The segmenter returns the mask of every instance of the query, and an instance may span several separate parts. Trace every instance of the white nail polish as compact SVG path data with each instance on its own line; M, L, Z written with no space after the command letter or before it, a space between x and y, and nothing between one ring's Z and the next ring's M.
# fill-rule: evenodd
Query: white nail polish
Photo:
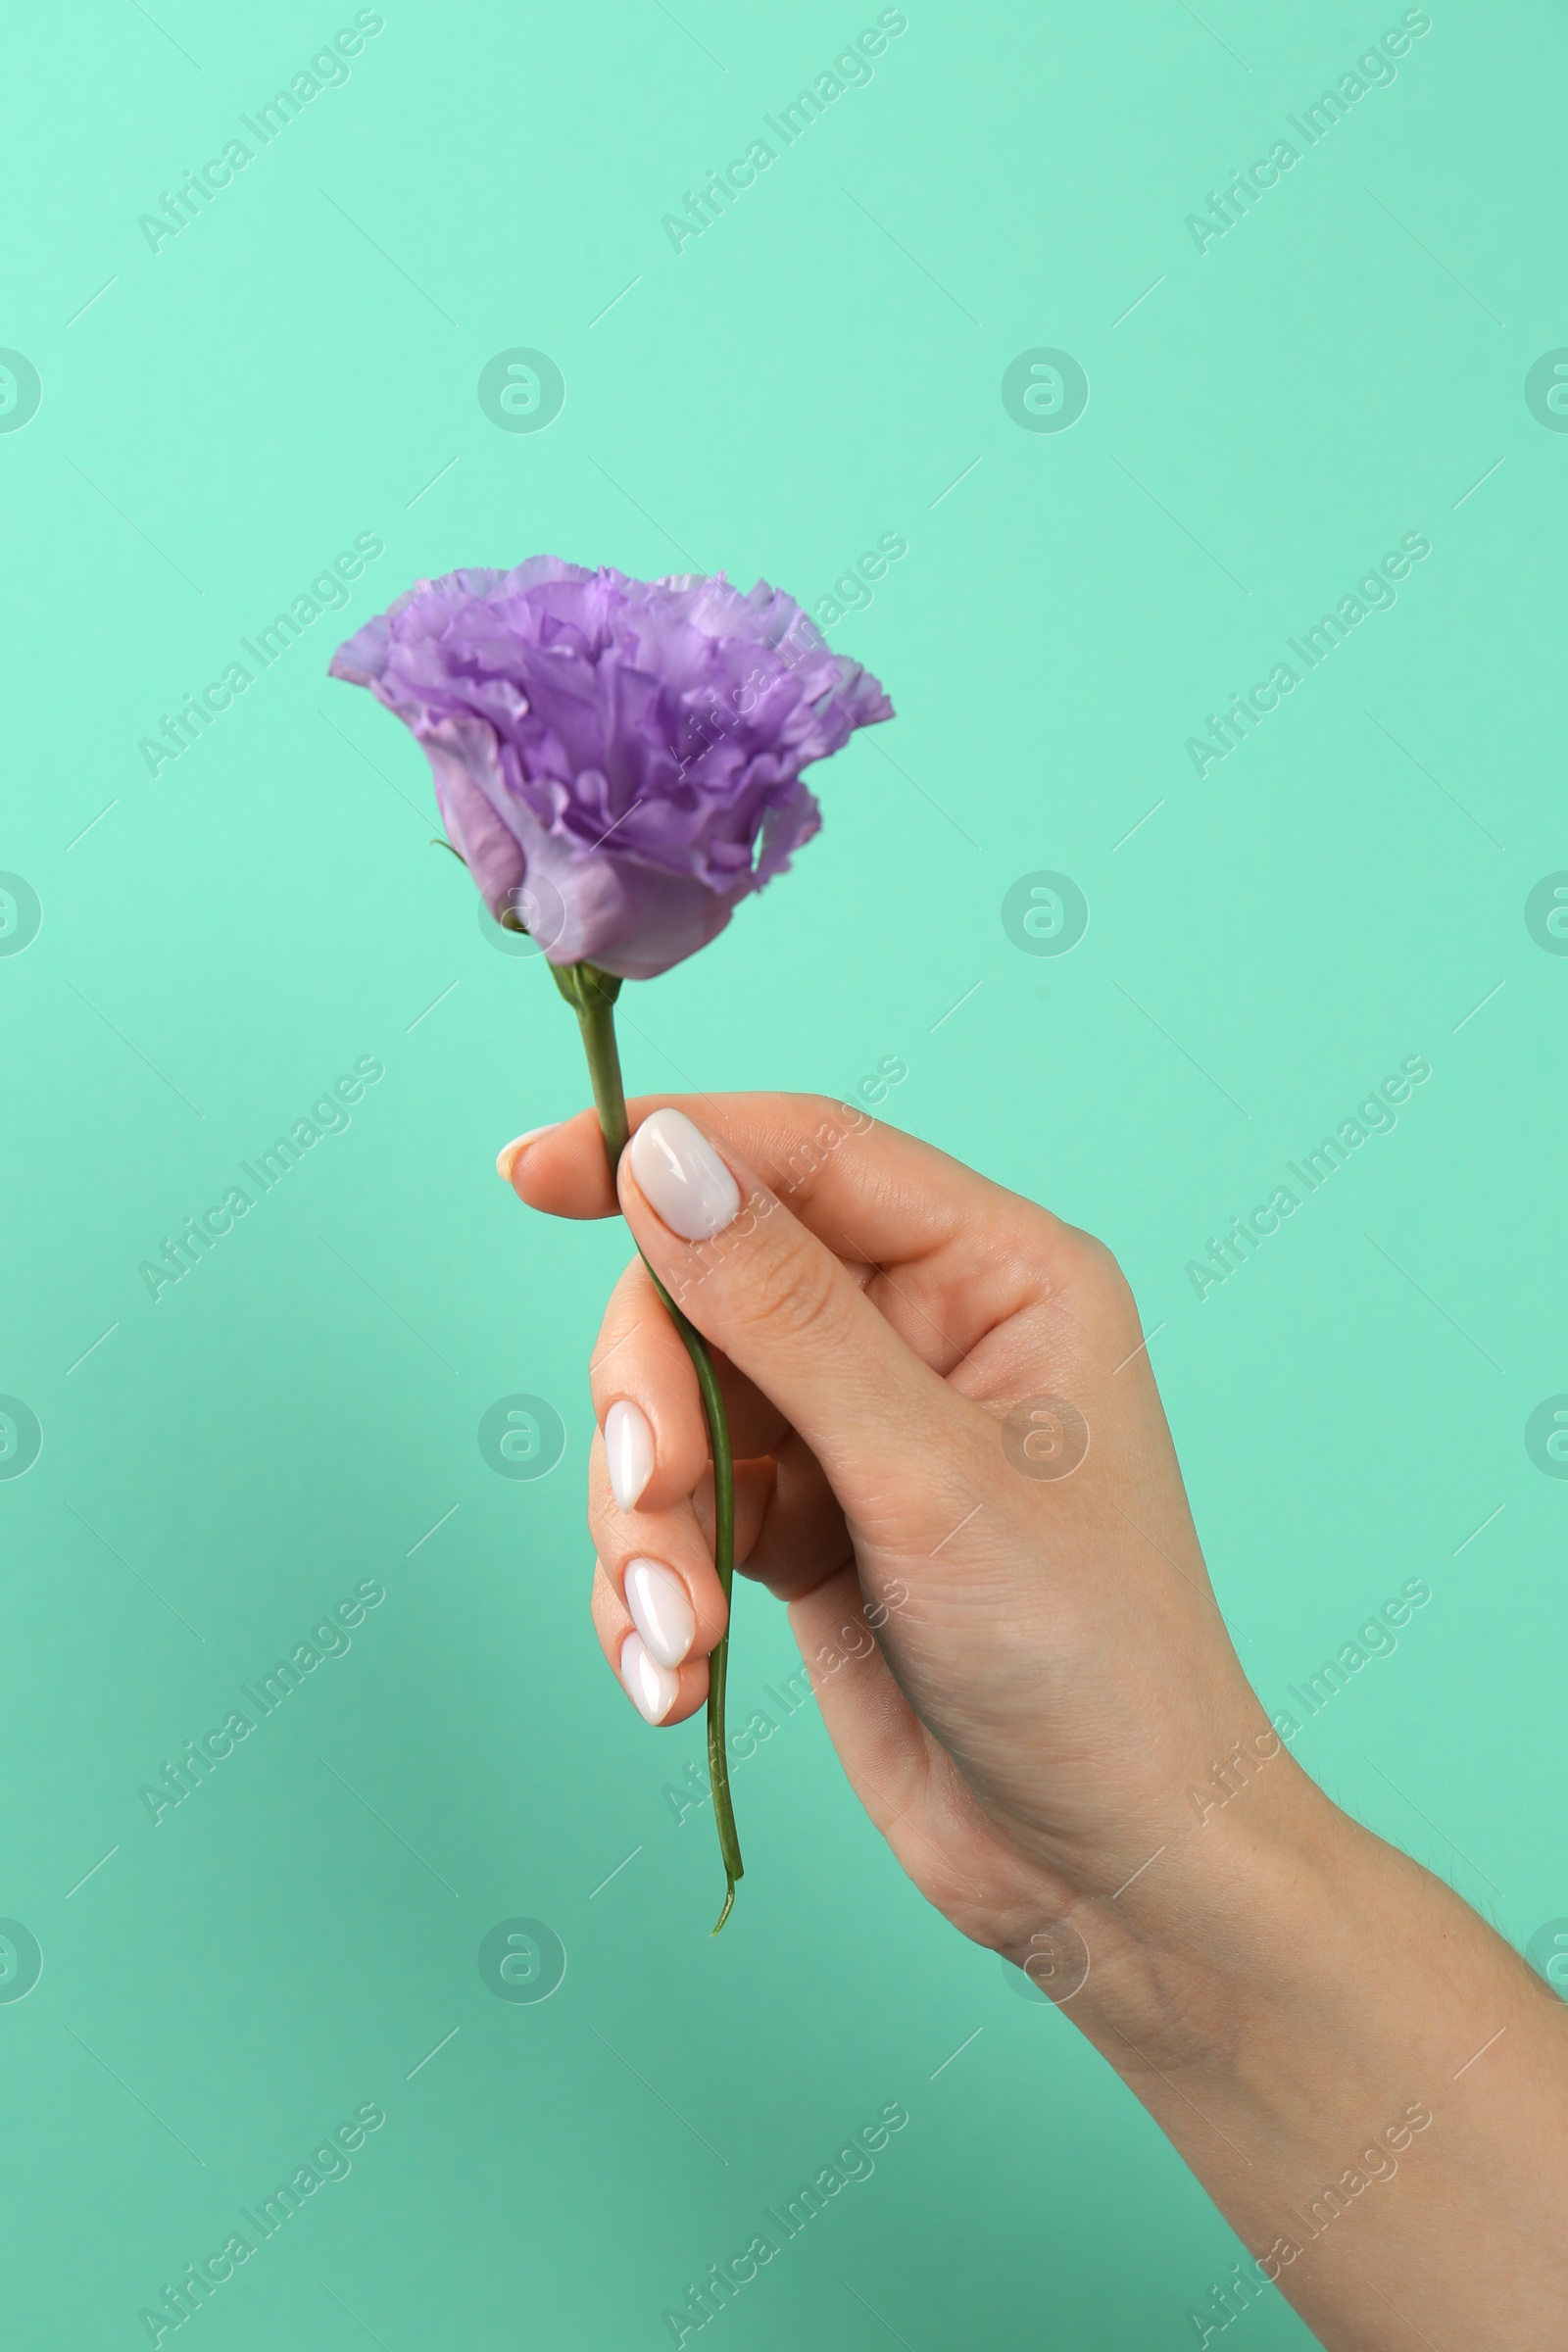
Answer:
M676 1108L664 1107L649 1115L632 1138L629 1149L632 1169L639 1186L657 1214L680 1238L693 1242L709 1239L730 1223L741 1208L741 1195L731 1172L692 1121Z
M622 1512L634 1510L655 1469L655 1445L653 1429L646 1415L636 1403L623 1399L612 1404L607 1415L604 1431L609 1475L615 1503Z
M663 1720L677 1696L678 1683L676 1675L656 1661L649 1653L639 1634L627 1635L620 1651L619 1675L625 1689L645 1720L656 1725Z
M672 1669L685 1661L695 1634L695 1615L683 1584L669 1569L646 1557L630 1561L624 1574L624 1591L627 1607L651 1656L662 1666Z

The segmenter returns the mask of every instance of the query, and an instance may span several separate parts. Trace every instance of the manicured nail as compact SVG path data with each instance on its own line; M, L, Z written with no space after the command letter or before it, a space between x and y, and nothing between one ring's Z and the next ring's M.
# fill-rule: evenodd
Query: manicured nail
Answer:
M678 1678L650 1655L640 1635L634 1633L626 1637L620 1651L619 1676L628 1694L647 1722L656 1725L662 1721L674 1702L678 1691Z
M632 1169L641 1190L660 1218L679 1237L691 1242L707 1240L730 1224L741 1207L741 1196L733 1175L693 1122L677 1109L666 1107L650 1114L631 1139L629 1150Z
M695 1615L683 1584L669 1569L648 1558L636 1558L626 1567L624 1582L626 1605L650 1654L662 1667L674 1668L683 1662L690 1649L695 1631Z
M527 1148L545 1136L555 1131L563 1122L553 1122L535 1128L514 1139L503 1148L497 1158L497 1171L502 1180L510 1184L515 1162Z
M646 1488L655 1466L655 1441L651 1423L638 1405L623 1398L611 1405L606 1417L604 1434L609 1474L616 1506L623 1511L633 1511Z

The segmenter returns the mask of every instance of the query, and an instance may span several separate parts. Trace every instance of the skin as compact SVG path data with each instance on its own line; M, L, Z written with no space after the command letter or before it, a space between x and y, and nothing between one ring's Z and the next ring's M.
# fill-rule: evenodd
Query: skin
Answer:
M1331 2352L1544 2352L1561 2346L1568 2300L1568 2009L1450 1889L1339 1811L1297 1766L1248 1683L1210 1588L1130 1289L1102 1244L925 1145L824 1098L752 1095L635 1101L631 1126L670 1102L702 1128L737 1178L745 1206L717 1240L693 1246L664 1227L622 1159L617 1202L591 1111L545 1132L512 1162L513 1188L532 1208L576 1219L623 1212L648 1259L720 1357L737 1457L737 1560L785 1603L847 1779L913 1883L958 1931L1027 1969L1141 2099L1281 2290ZM621 1580L637 1555L665 1563L684 1581L698 1625L666 1724L699 1710L725 1611L710 1560L708 1443L694 1374L638 1260L612 1293L590 1369L598 1425L619 1397L638 1403L656 1431L656 1469L634 1511L616 1509L599 1438L589 1471L594 1624L612 1672L631 1625ZM1049 1414L1026 1453L1004 1431L1010 1407L1041 1396L1070 1399L1088 1428L1088 1452L1065 1476Z

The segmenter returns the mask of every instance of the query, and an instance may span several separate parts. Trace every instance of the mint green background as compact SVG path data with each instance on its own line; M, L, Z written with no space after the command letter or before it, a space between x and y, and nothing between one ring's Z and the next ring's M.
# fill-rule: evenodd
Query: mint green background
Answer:
M585 1359L625 1235L529 1222L492 1173L500 1143L584 1099L575 1031L539 966L491 953L436 830L418 751L367 698L323 678L334 642L416 576L546 551L651 574L695 563L817 598L885 530L910 550L833 638L886 680L900 717L818 773L824 834L709 954L624 1001L633 1085L850 1089L886 1054L909 1065L886 1114L1104 1235L1134 1279L1217 1584L1271 1705L1414 1574L1433 1602L1297 1742L1336 1798L1446 1875L1518 1943L1568 1906L1561 1838L1564 1487L1525 1455L1529 1410L1565 1388L1560 1049L1568 969L1524 929L1528 889L1568 860L1560 746L1565 440L1526 412L1526 369L1568 336L1560 262L1561 13L1539 0L1433 8L1433 29L1250 216L1200 257L1183 222L1400 12L1238 0L908 10L908 31L712 229L675 256L660 220L876 15L845 6L385 7L385 31L198 220L153 255L136 220L354 13L159 4L12 21L9 264L0 335L41 372L40 413L0 446L9 593L0 856L42 899L40 936L0 967L8 1123L0 1383L40 1416L42 1457L0 1493L6 1913L42 1942L42 1982L0 2014L9 2334L30 2348L145 2342L136 2315L364 2100L387 2125L202 2314L214 2347L654 2346L662 2311L894 2098L911 2124L716 2324L731 2347L1173 2346L1243 2250L1138 2108L1070 2029L921 1905L853 1803L810 1707L735 1773L750 1875L720 1941L710 1823L664 1802L701 1731L651 1736L606 1678L587 1618ZM1183 742L1409 530L1434 554L1245 747L1199 781ZM136 1266L361 1054L386 1078L194 1273L153 1304ZM156 1829L136 1790L365 1577L387 1592L353 1642ZM1199 1301L1184 1266L1409 1054L1433 1078L1242 1274ZM361 531L387 544L356 591L155 781L136 744ZM551 1398L568 1428L565 1460L536 1484L495 1477L474 1443L483 1410L514 1390ZM1042 866L1071 873L1092 905L1088 937L1060 961L1018 954L998 914L1008 885ZM476 1974L484 1932L516 1913L553 1925L569 1968L548 2003L503 2004ZM1021 432L1000 404L1003 368L1033 345L1069 349L1093 387L1070 432ZM568 389L547 432L501 433L474 397L483 364L513 344L550 352ZM780 1613L743 1593L731 1686L743 1711L795 1661ZM1247 2319L1257 2346L1307 2340L1277 2299Z

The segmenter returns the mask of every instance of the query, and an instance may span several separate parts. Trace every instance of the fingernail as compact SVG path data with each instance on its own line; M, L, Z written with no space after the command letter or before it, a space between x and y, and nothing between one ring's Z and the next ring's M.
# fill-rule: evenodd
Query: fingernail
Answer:
M529 1146L556 1130L563 1122L552 1122L535 1128L514 1139L504 1147L498 1155L496 1163L497 1171L502 1180L510 1184L516 1160Z
M636 1558L627 1566L624 1578L625 1600L630 1613L651 1656L662 1667L673 1668L682 1663L690 1650L695 1631L695 1615L683 1584L670 1570L648 1558Z
M620 1651L619 1676L629 1695L647 1722L656 1725L662 1720L675 1700L678 1689L678 1678L650 1655L640 1635L634 1633L626 1637Z
M652 1425L639 1406L624 1398L611 1405L607 1414L604 1430L609 1474L616 1506L623 1511L633 1511L647 1486L655 1465L655 1443Z
M733 1221L741 1206L741 1195L731 1172L692 1121L677 1109L666 1107L650 1114L630 1141L630 1160L638 1185L661 1219L679 1237L693 1242L709 1239Z

